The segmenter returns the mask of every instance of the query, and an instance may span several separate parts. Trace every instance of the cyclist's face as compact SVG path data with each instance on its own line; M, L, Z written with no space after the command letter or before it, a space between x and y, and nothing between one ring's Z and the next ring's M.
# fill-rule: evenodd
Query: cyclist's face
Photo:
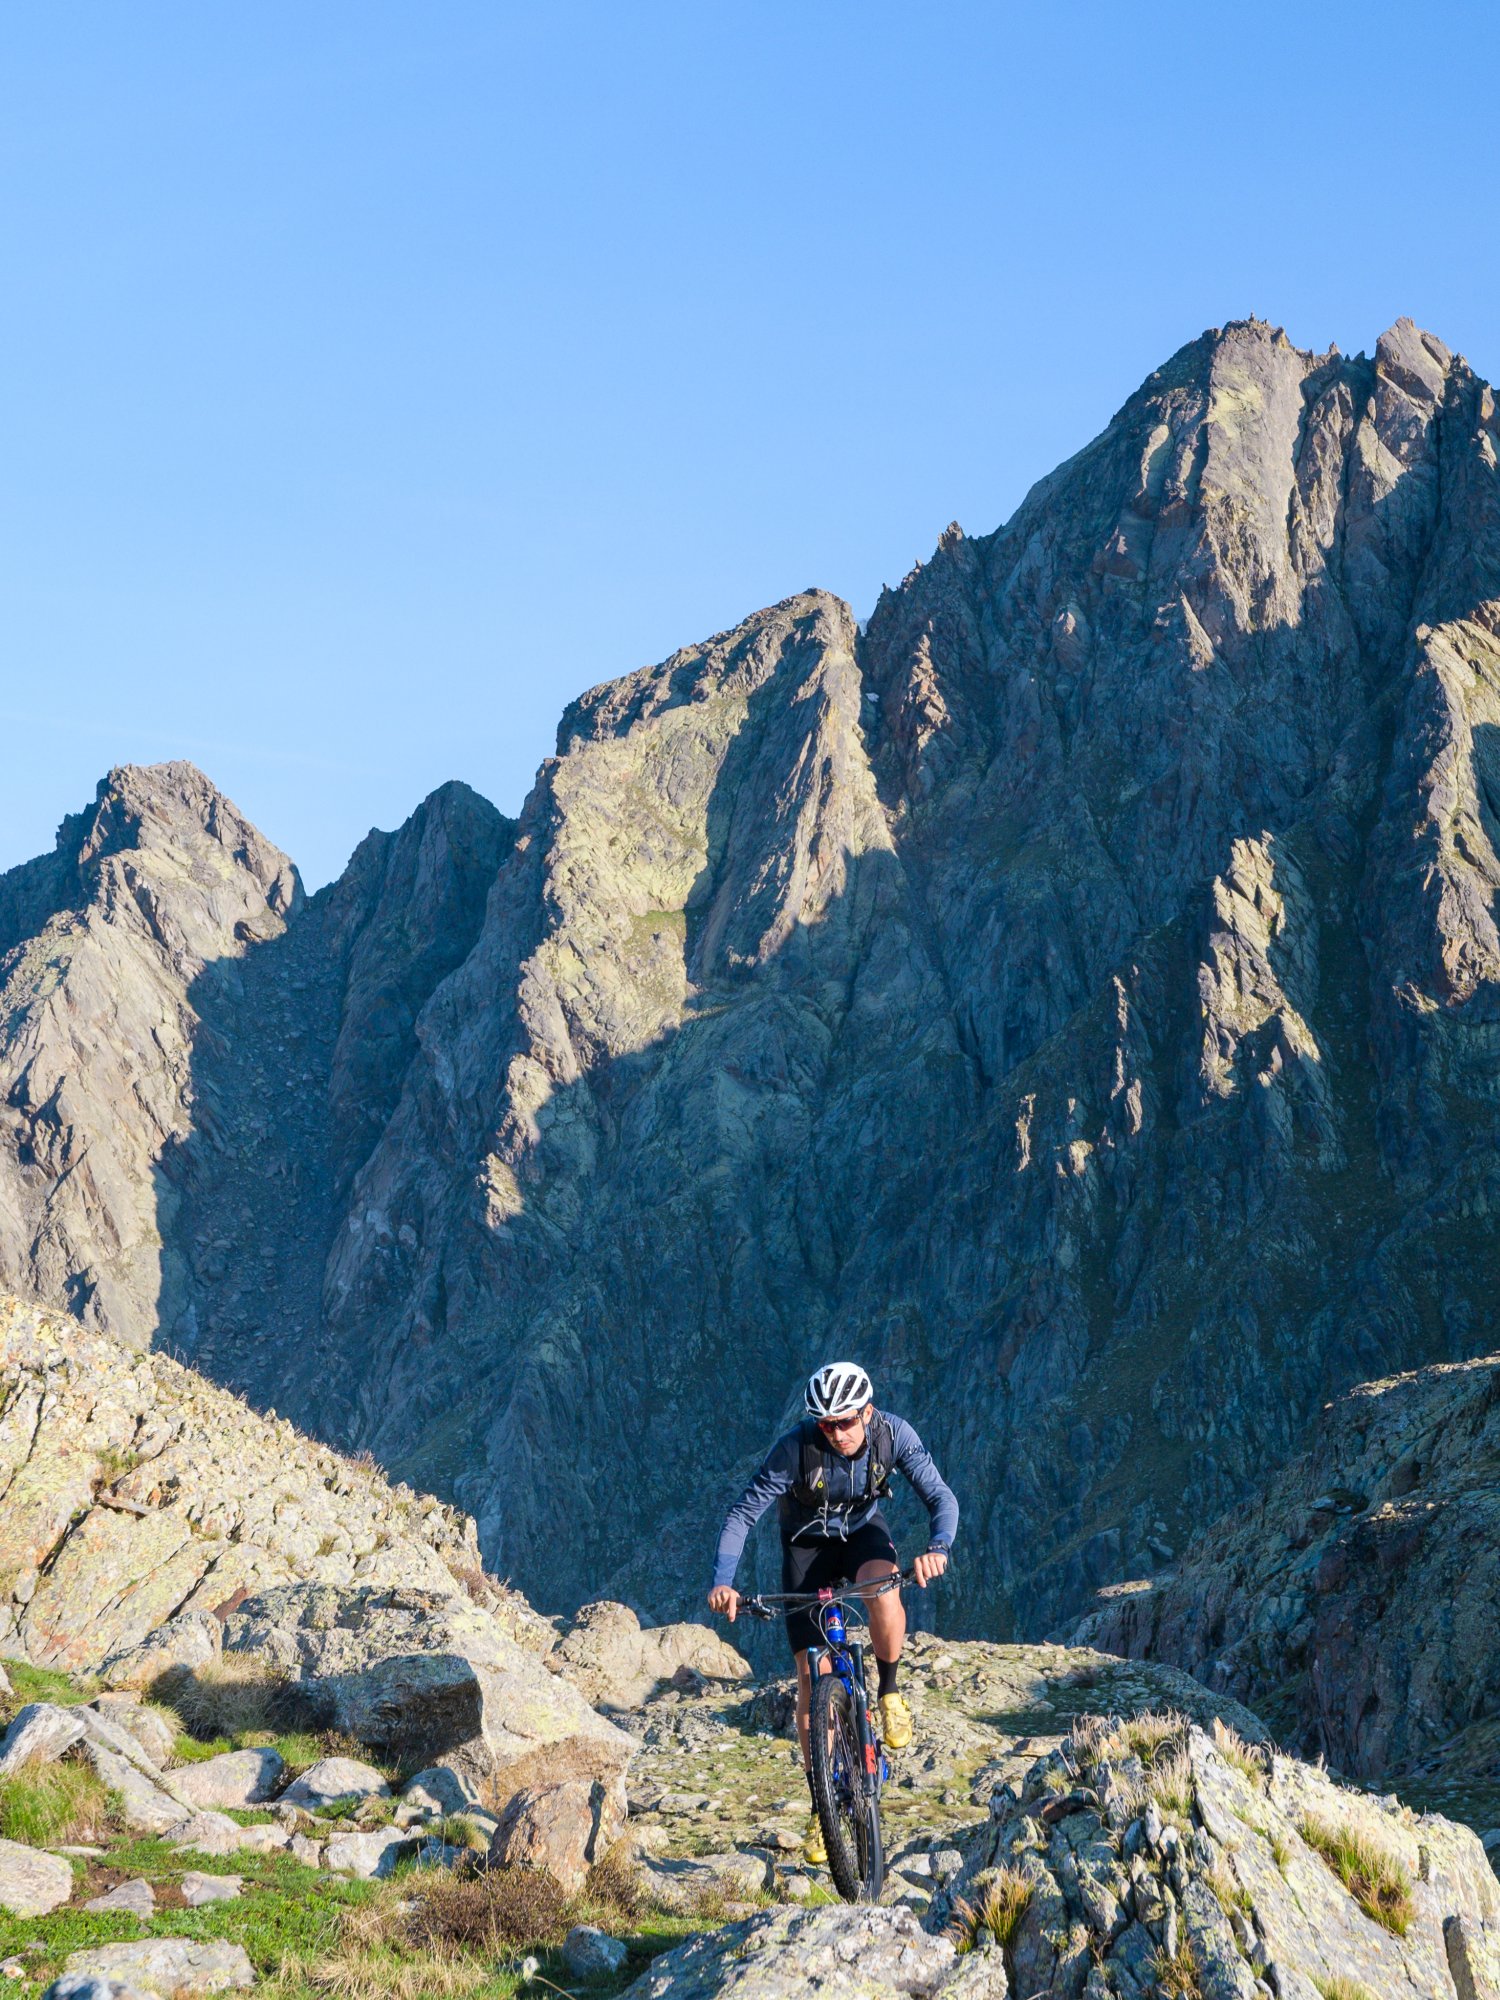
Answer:
M841 1455L853 1457L864 1447L867 1422L874 1405L867 1405L864 1410L842 1417L818 1420L818 1427L823 1435Z

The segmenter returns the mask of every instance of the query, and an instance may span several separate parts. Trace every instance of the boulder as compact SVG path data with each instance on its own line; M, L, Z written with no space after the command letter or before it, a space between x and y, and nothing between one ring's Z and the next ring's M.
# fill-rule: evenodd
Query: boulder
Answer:
M949 1938L925 1934L912 1911L898 1908L858 1905L811 1909L778 1909L697 1936L658 1958L627 1990L621 2000L825 2000L832 1995L858 1996L858 2000L1005 2000L1009 1986L1000 1953L959 1955Z
M180 1887L184 1902L190 1907L198 1907L214 1902L236 1899L241 1893L242 1877L231 1874L218 1875L197 1871L186 1871L180 1880Z
M752 1678L750 1663L713 1629L694 1623L676 1623L658 1627L643 1627L636 1613L627 1606L606 1600L584 1606L553 1654L553 1661L592 1705L626 1709L638 1707L658 1688L686 1669L710 1680L737 1682Z
M244 1850L265 1853L285 1852L290 1848L292 1836L289 1828L284 1825L273 1823L259 1823L240 1828L239 1847Z
M489 1847L492 1865L534 1867L547 1873L571 1894L582 1888L590 1867L603 1856L624 1827L628 1811L622 1779L608 1783L577 1778L557 1785L524 1789L511 1798Z
M28 1918L46 1915L69 1901L73 1888L73 1873L69 1862L61 1856L39 1851L20 1843L0 1838L0 1908L16 1916Z
M132 1737L153 1764L164 1770L174 1756L176 1748L176 1732L165 1715L143 1704L130 1692L106 1692L89 1705Z
M246 1844L245 1836L256 1830L244 1828L225 1814L205 1809L180 1820L165 1831L164 1837L175 1850L181 1852L197 1852L213 1856L220 1856L237 1851Z
M324 1865L330 1872L347 1874L362 1879L384 1879L393 1874L397 1861L416 1851L419 1841L417 1836L403 1829L388 1827L367 1831L336 1835L327 1842L324 1852Z
M199 2000L199 1996L227 1990L250 1988L254 1982L253 1966L243 1946L223 1941L201 1941L177 1938L154 1938L87 1948L70 1953L64 1966L67 1974L86 1974L144 1990L164 2000Z
M47 1703L28 1703L19 1710L0 1740L0 1776L8 1776L27 1765L56 1761L85 1737L85 1726L77 1709Z
M497 1805L526 1787L580 1778L608 1783L623 1772L635 1748L630 1738L592 1710L579 1692L520 1645L497 1616L460 1596L413 1588L350 1588L298 1583L247 1600L226 1622L225 1645L261 1651L294 1674L328 1723L373 1746L447 1765Z
M260 1747L225 1753L184 1767L173 1774L177 1793L195 1807L254 1807L275 1795L285 1770L284 1760L273 1747Z
M281 1803L300 1806L312 1811L347 1798L390 1797L390 1787L379 1771L355 1759L332 1757L317 1761L281 1793Z
M738 1898L761 1893L770 1885L770 1863L764 1854L727 1852L696 1857L665 1857L639 1856L636 1865L640 1878L654 1899L670 1912L692 1916L708 1896Z
M206 1610L180 1614L157 1627L140 1642L112 1653L104 1662L99 1675L110 1689L145 1688L175 1669L192 1671L209 1663L219 1655L222 1633L219 1620Z
M465 1812L476 1802L473 1788L448 1767L439 1764L420 1771L407 1782L401 1794L404 1806L417 1808L429 1815L445 1815Z
M564 1940L563 1955L568 1971L572 1976L585 1982L614 1976L623 1968L628 1957L628 1947L594 1925L579 1925L571 1929Z
M86 1911L98 1913L121 1911L134 1915L144 1921L155 1913L155 1896L151 1884L145 1880L137 1878L123 1882L107 1892L89 1900L82 1906Z
M109 1747L90 1734L84 1737L83 1748L101 1781L119 1796L121 1817L130 1829L143 1833L166 1833L184 1818L184 1802L143 1771L138 1762Z

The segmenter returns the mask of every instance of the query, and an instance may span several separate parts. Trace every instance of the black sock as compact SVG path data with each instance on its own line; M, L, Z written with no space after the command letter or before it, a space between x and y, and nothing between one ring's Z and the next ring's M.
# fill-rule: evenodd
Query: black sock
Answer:
M809 1791L813 1799L814 1804L816 1807L816 1792L814 1786L813 1774L810 1768L805 1768L805 1776L807 1780Z
M878 1685L878 1696L882 1697L895 1691L899 1665L899 1661L886 1661L877 1659Z

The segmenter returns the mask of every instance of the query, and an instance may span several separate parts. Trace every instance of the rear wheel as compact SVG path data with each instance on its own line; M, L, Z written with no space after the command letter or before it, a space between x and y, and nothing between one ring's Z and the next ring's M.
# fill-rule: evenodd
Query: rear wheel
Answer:
M840 1895L848 1902L877 1901L883 1884L883 1856L878 1803L873 1778L867 1777L854 1704L847 1688L835 1673L814 1677L810 1718L811 1764L814 1796L828 1854L830 1871Z

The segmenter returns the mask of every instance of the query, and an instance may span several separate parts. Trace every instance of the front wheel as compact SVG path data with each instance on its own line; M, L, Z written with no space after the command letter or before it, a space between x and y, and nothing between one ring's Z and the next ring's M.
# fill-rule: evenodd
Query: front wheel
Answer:
M854 1704L847 1688L836 1673L814 1677L810 1718L811 1767L814 1796L835 1886L847 1902L877 1902L883 1885L884 1866L877 1791L873 1777L867 1775Z

